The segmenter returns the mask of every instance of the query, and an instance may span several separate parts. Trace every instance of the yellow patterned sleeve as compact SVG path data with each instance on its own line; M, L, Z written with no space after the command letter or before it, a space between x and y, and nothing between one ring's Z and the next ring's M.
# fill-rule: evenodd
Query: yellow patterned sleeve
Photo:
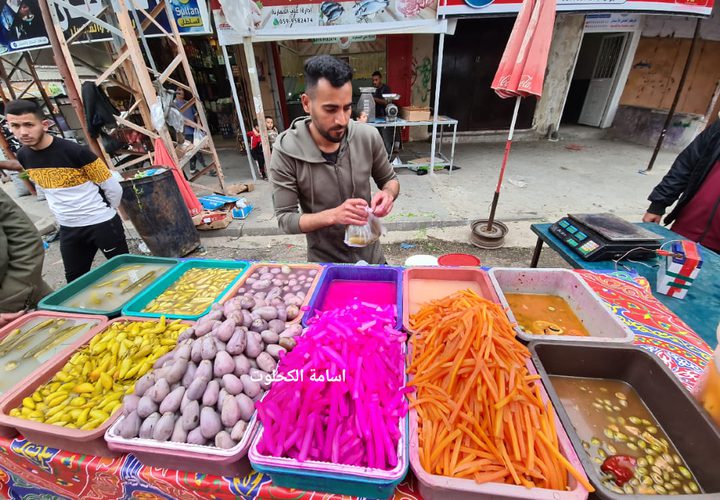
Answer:
M88 179L92 182L99 184L104 182L111 178L112 175L111 172L106 165L101 159L97 158L92 162L84 166L83 170Z

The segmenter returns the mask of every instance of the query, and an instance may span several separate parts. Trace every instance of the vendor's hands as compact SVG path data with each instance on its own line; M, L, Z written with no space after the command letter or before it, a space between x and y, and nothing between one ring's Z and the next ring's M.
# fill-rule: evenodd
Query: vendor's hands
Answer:
M373 213L376 217L384 217L392 211L394 200L392 195L386 191L381 190L376 193L373 197L371 201L371 209Z
M362 199L357 199L355 198L346 200L343 204L333 209L333 223L343 225L363 225L367 222L368 216L367 209L368 205L366 201Z
M11 313L0 313L0 327L3 327L21 316L26 312L24 311L17 311L19 312Z
M642 221L647 223L647 222L659 224L661 221L662 217L661 215L653 214L649 212L646 212L642 219Z

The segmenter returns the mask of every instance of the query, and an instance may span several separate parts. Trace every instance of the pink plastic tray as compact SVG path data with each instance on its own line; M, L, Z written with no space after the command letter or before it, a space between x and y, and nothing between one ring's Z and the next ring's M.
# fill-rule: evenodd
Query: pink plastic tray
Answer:
M588 498L588 491L569 474L569 491L552 490L541 488L527 488L523 486L501 483L489 483L479 484L473 480L454 478L431 474L424 470L420 463L418 449L417 411L411 409L410 416L410 465L418 480L421 495L424 500L474 500L483 499L487 500L504 499L549 500L584 500ZM557 415L553 410L561 454L586 478L585 472ZM532 362L528 358L527 365L530 374L538 374ZM547 393L541 383L541 395L544 401L548 400Z
M410 316L418 312L421 304L434 300L441 299L455 292L469 288L473 288L480 296L496 303L500 302L487 272L478 268L448 267L416 267L405 269L403 276L403 325L406 331L411 332L410 323ZM434 286L428 287L430 281L435 282ZM425 283L417 281L422 279Z
M26 324L37 319L43 320L53 318L62 318L76 320L87 320L88 323L95 322L96 324L83 334L75 339L69 346L60 345L55 348L55 353L45 357L48 359L41 365L51 363L58 356L63 356L65 352L73 352L77 347L91 338L105 327L108 321L107 316L64 313L45 311L35 311L22 316L0 329L0 339L4 339L10 332L18 328L22 328ZM25 381L33 376L34 371L24 377L21 376L16 379L11 381L12 387L4 393L0 393L0 397L5 396L9 396L14 392L25 387L26 383ZM14 427L4 426L0 424L0 436L9 438L15 436L18 432ZM4 373L3 377L13 377L13 372Z
M242 440L234 447L230 449L221 449L216 447L170 442L164 442L139 438L125 439L116 434L116 430L125 417L121 417L105 432L105 439L110 450L122 453L130 453L137 457L144 465L148 466L175 469L221 476L240 476L246 465L249 469L248 461L240 461L246 456L259 424L254 414L251 419Z
M8 411L21 405L23 398L29 396L39 387L50 380L66 363L72 356L76 350L88 343L94 336L106 330L108 325L122 321L130 321L155 322L159 319L148 318L120 317L106 323L103 327L90 332L69 348L56 356L37 371L17 385L13 390L0 399L0 426L11 427L24 435L28 440L41 445L62 449L73 452L101 456L118 456L110 451L104 439L105 432L110 426L121 414L121 408L112 414L102 425L95 429L89 431L69 428L47 424L10 416Z
M287 324L299 323L302 319L305 313L303 309L309 302L315 290L324 271L324 267L317 264L294 264L272 263L264 263L260 262L252 265L244 274L240 279L221 299L218 303L223 304L237 295L237 290L244 286L247 279L258 269L262 267L267 267L271 268L278 267L285 265L293 269L317 270L318 271L313 281L311 286L306 293L305 299L300 307L300 312L298 316L291 321L287 321Z

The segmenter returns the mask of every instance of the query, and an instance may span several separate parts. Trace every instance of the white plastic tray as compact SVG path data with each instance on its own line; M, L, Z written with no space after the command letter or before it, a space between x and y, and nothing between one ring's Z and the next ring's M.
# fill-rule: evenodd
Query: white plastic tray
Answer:
M509 320L516 324L515 329L518 337L526 341L540 340L548 341L599 342L632 343L635 335L605 304L602 300L578 274L567 269L503 268L494 268L489 271L489 276ZM534 335L525 333L519 326L508 303L504 293L550 294L559 296L567 301L577 316L589 332L590 336L552 335Z
M242 439L234 448L224 449L213 446L184 443L169 441L159 441L152 439L134 438L126 439L117 434L116 430L126 417L125 415L121 416L106 432L105 437L106 441L115 445L115 449L121 448L125 451L132 453L135 447L159 450L168 454L178 452L186 453L190 452L205 456L224 457L237 457L245 455L257 430L256 411L249 422Z

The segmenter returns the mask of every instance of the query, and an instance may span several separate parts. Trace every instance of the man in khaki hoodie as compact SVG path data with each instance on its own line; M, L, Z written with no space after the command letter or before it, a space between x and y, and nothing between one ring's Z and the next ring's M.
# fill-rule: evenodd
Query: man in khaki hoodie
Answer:
M311 116L296 119L289 129L279 135L275 142L270 167L270 178L273 185L273 199L279 226L286 234L306 233L309 261L322 262L355 263L360 260L373 264L386 263L379 241L361 249L344 245L344 234L346 225L365 225L368 219L368 209L379 218L389 214L399 193L399 183L389 162L381 136L374 127L350 120L352 105L352 69L345 63L331 56L323 55L308 59L305 64L306 93L301 97L304 110ZM379 189L371 199L371 177Z
M0 187L0 327L22 315L27 309L35 308L38 302L52 291L42 278L44 251L42 240L34 225L22 209Z

